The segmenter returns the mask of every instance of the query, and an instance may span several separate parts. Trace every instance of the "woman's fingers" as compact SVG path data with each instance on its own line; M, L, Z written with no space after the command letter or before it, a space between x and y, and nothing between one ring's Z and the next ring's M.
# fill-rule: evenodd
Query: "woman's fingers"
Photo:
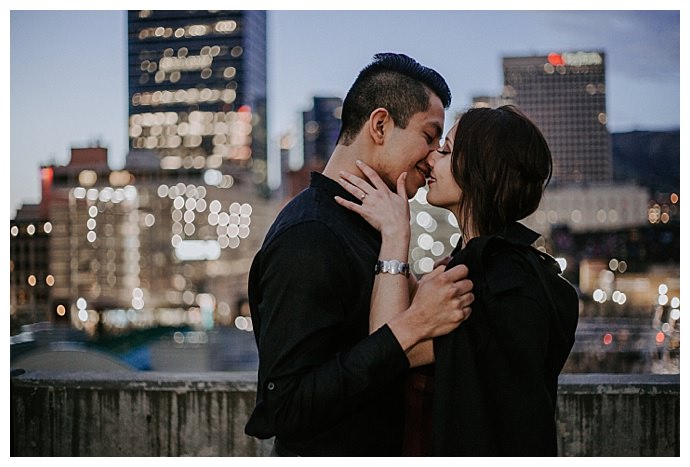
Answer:
M451 255L436 261L434 264L433 268L435 269L441 266L447 266L451 260L452 259Z
M407 174L406 172L401 173L397 180L395 193L393 193L379 175L365 163L361 161L356 161L362 171L369 179L371 183L357 176L345 171L340 171L340 183L349 193L363 201L366 196L377 194L385 196L388 195L397 195L407 200L407 192L405 186Z
M344 207L361 215L363 214L362 210L362 206L360 205L344 199L339 196L335 196L334 198L337 203Z
M364 162L360 160L357 160L356 163L360 169L373 185L375 187L378 189L388 189L387 185L383 181L375 170L374 170Z
M377 191L378 188L367 181L363 179L358 176L345 171L341 171L340 176L343 180L359 189L363 193L371 193Z
M367 194L376 190L360 178L342 171L340 174L341 176L339 181L342 186L350 193L358 199L363 200Z
M403 172L398 178L397 183L397 189L396 191L399 196L404 196L406 200L407 198L407 194L405 186L405 182L407 174L407 172Z

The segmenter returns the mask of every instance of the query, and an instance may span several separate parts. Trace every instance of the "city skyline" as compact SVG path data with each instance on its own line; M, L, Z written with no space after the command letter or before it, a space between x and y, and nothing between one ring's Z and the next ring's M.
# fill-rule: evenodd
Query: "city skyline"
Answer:
M472 96L501 94L501 57L571 50L604 50L607 55L607 102L610 132L675 129L680 127L679 34L679 11L557 11L553 12L469 11L378 11L268 11L269 156L274 184L278 158L277 140L296 123L299 113L308 109L313 96L343 97L357 73L377 51L390 50L406 53L444 74L455 96L447 118L471 105ZM71 147L84 147L99 140L108 150L110 168L122 168L127 149L126 11L35 11L11 12L11 82L10 215L22 204L40 201L39 165L52 163L66 164ZM350 30L350 38L338 47L326 38L345 36ZM448 55L454 46L466 60L453 60ZM82 34L94 40L74 42ZM467 41L468 37L480 37L479 42ZM357 34L351 34L353 25L358 25ZM52 78L51 86L44 86L47 78ZM510 29L522 32L511 36Z
M249 193L247 183L222 183L199 172L159 171L155 153L140 151L129 152L125 167L110 140L100 140L110 152L110 167L105 167L105 148L67 147L72 158L68 167L64 158L41 159L43 152L35 151L38 161L28 159L26 164L54 164L43 169L47 203L28 206L10 224L10 287L11 345L26 338L24 323L34 323L37 334L49 324L70 321L74 328L96 337L133 331L144 326L190 325L189 342L214 341L214 329L252 331L245 295L249 263L275 214L281 192L271 199ZM534 246L554 254L565 276L581 291L580 354L644 345L656 359L651 362L651 372L679 372L680 262L679 192L650 194L647 187L630 183L551 189L549 199L534 212L535 229L544 235ZM523 96L514 102L534 115L543 110L562 113L552 121L567 121L566 128L553 130L560 137L571 134L570 147L587 141L587 126L580 125L587 100L597 95L596 119L601 125L615 118L609 111L610 72L604 86L603 71L593 70L598 53L612 54L607 47L554 48L501 53L502 61L529 58L523 70L528 74L583 78L573 88L559 87L558 92L532 91L533 108L526 104L530 93L510 79L504 66L506 97ZM272 114L274 139L304 115L304 142L316 122L328 134L331 147L339 122L316 116L319 112L332 119L351 78L343 69L360 67L349 54L335 65L345 86L335 91L306 83L289 93L275 89L293 81L279 79L274 89L276 110ZM410 267L417 275L431 271L436 260L456 247L460 237L457 219L444 211L432 212L421 189L411 204ZM30 138L12 138L11 162L12 186L18 187L16 143L51 142L49 129L65 121L76 136L87 127L78 125L58 97L72 88L68 84L41 105L38 114L27 109L35 124ZM454 104L447 113L446 129L455 113L471 105L471 97L482 96L498 105L503 81L473 84L487 54L466 61L465 87L457 87ZM108 103L110 78L100 83L101 100L90 100L85 93L75 99L83 116L92 115L98 129L112 108ZM290 66L280 70L293 76L329 74L331 62L314 54L301 67L282 57ZM452 87L456 76L443 68L452 64L447 48L432 52L403 51L445 73ZM143 82L144 62L157 53L146 47L129 55L130 82ZM76 76L80 70L93 81L85 55L54 52ZM680 146L662 145L649 143L656 165L669 153L668 166L677 166ZM353 18L383 22L381 12L337 12L344 24L353 24ZM604 141L647 135L650 141L662 133L609 134L605 129ZM198 30L209 11L199 10L199 16L192 15L184 30ZM648 324L632 327L617 321L621 311ZM591 171L584 180L610 182L607 170ZM596 371L582 355L568 369ZM637 69L650 81L653 69L668 63L663 60ZM46 82L54 76L51 63L32 57L43 69ZM622 151L630 163L634 149L648 144L639 139ZM151 361L139 358L138 369L159 371ZM660 89L657 94L641 96L655 99L680 97ZM573 152L595 160L592 145ZM159 23L143 30L170 36ZM129 15L154 19L160 12L142 11ZM420 12L393 12L399 22ZM309 46L293 42L290 46L304 55ZM313 12L296 12L295 25ZM64 12L90 18L98 12ZM501 16L491 12L494 27L500 27ZM197 75L202 88L209 85L203 72ZM509 13L509 19L516 24L523 13ZM182 333L176 332L169 340L179 345ZM545 131L551 124L547 118L539 123ZM626 130L620 120L612 131ZM629 102L637 102L637 96L628 92ZM327 156L330 148L312 152ZM603 315L614 319L601 326ZM12 87L12 104L19 107ZM659 355L660 341L667 353ZM130 103L137 103L130 88ZM463 19L476 13L461 12ZM25 74L30 85L34 75ZM557 68L570 64L577 69ZM32 89L18 97L32 95Z

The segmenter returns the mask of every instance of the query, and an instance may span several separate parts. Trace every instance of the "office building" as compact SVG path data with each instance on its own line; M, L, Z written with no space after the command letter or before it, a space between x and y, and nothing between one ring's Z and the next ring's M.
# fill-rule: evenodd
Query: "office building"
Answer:
M200 329L210 329L217 325L234 325L237 317L243 314L242 304L246 299L246 281L251 260L275 214L273 203L259 194L251 183L214 169L176 169L162 170L156 152L149 150L129 151L124 170L109 169L106 148L72 148L69 165L44 167L50 173L49 200L50 223L49 272L52 278L48 320L55 321L64 320L92 334L103 332L111 334L130 329L160 326L189 326ZM21 226L11 232L22 232Z
M48 260L48 253L50 249L50 237L52 230L52 225L48 218L42 213L41 206L37 204L25 204L17 210L15 218L10 222L10 327L11 333L17 332L22 325L49 320L51 307L50 290L54 283L54 278Z
M575 233L610 231L644 226L649 223L649 189L633 184L614 183L584 186L557 186L548 190L535 213L526 218L524 222L528 227L543 233L549 233L554 226L566 227Z
M188 169L215 169L235 176L246 171L261 195L268 195L267 175L266 94L266 11L206 11L142 10L128 12L129 135L131 150L154 149L160 159L160 167L165 170Z
M605 55L601 52L562 52L543 56L503 57L504 85L503 97L511 100L540 127L551 149L554 158L553 185L576 183L612 182L612 161L610 137L607 128L605 64Z

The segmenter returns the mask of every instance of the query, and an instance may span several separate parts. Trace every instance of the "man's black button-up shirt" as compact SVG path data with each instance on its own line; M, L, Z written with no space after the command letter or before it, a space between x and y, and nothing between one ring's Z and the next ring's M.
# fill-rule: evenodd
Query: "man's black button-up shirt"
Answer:
M387 325L370 335L368 329L371 293L381 240L380 234L358 215L338 205L334 200L335 195L354 200L337 182L313 172L310 186L287 205L277 217L252 265L249 280L249 300L259 355L257 403L245 430L247 434L264 439L274 435L284 450L301 455L342 456L399 455L401 451L403 415L403 376L409 365L406 355Z

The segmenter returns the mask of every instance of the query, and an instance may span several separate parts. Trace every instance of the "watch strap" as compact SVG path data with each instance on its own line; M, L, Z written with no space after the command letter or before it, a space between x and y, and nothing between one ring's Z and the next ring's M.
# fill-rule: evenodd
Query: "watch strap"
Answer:
M379 260L376 262L374 270L375 274L385 273L394 274L402 274L406 276L404 277L409 277L410 272L410 268L409 263L398 260L392 259L394 260Z

